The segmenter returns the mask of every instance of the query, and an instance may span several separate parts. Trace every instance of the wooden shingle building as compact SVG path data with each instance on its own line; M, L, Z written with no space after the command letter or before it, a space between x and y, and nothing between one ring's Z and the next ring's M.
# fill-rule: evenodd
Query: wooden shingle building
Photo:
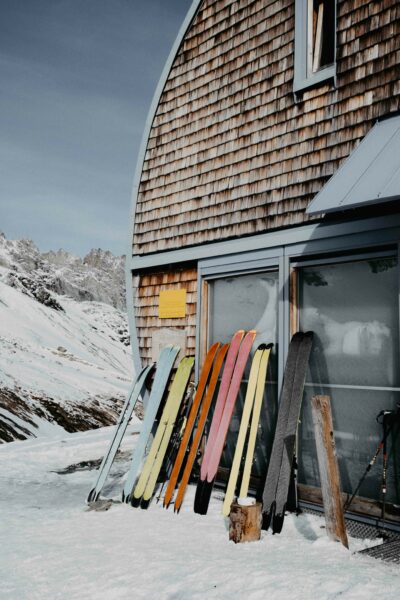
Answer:
M374 419L380 410L394 410L400 398L399 339L400 143L400 5L399 0L195 0L181 29L158 86L146 125L135 178L132 221L132 250L127 261L131 327L136 363L151 361L161 343L178 340L199 364L207 346L215 340L229 341L234 330L256 328L258 342L274 342L274 360L269 373L255 474L265 473L270 435L290 337L298 329L316 332L299 433L299 479L302 500L319 503L319 480L309 400L317 392L331 396L343 492L351 494L379 442L382 427ZM365 519L379 515L381 467L377 463L361 488L353 509ZM391 439L388 478L388 508L394 523L400 499L400 445ZM229 461L229 443L224 460Z

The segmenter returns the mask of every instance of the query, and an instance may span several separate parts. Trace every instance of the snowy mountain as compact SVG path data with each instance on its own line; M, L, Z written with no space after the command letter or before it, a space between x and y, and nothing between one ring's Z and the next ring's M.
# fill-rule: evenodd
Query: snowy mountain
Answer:
M0 238L0 442L42 435L50 436L88 429L113 423L131 382L133 371L124 303L124 259L100 250L92 250L83 260L64 251L41 253L33 242L25 240L9 241L1 233Z
M42 253L31 240L7 240L4 234L0 232L0 267L8 269L7 283L22 290L31 295L35 295L35 290L42 289L61 295L65 295L78 301L84 300L102 302L113 306L121 310L125 310L125 303L124 256L116 257L110 252L99 249L93 249L82 259L62 250L55 252Z

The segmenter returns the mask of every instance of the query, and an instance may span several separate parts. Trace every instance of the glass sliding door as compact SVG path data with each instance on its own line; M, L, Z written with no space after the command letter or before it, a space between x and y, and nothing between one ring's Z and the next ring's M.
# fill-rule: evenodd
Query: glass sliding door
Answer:
M309 398L316 394L325 394L331 397L335 436L343 491L351 494L375 451L382 435L382 427L375 419L380 410L394 410L400 398L399 353L399 297L397 257L393 255L368 259L305 266L299 269L299 325L301 331L314 330L315 338L305 389L299 439L299 483L319 487L319 478ZM388 501L396 504L400 503L399 476L399 442L394 435L390 437L390 459L388 477ZM380 457L359 491L359 496L376 501L380 498L382 470Z
M229 342L237 329L249 330L254 329L258 332L252 351L252 357L259 344L272 342L274 346L268 370L267 382L258 435L257 450L252 473L256 476L264 476L266 472L267 458L270 448L276 410L278 369L277 365L278 347L278 271L265 271L253 273L215 278L208 281L209 296L208 301L209 312L208 323L208 344L216 341ZM230 468L233 458L247 384L251 361L249 360L237 402L221 464L222 467Z

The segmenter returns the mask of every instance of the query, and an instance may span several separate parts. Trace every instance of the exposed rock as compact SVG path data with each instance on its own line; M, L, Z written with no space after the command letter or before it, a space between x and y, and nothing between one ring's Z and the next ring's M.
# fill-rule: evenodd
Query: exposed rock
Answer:
M20 420L34 427L37 425L32 420L32 410L28 403L22 398L12 391L7 389L0 389L0 406L7 414L0 412L0 441L7 442L26 439L32 435L30 430L22 424ZM15 420L13 416L17 417Z
M121 399L115 398L102 398L100 403L98 398L88 398L86 402L78 404L66 402L62 405L54 399L40 395L30 394L25 391L16 392L3 387L0 391L0 405L3 410L0 413L0 443L26 439L36 436L34 432L37 427L36 418L57 424L69 433L80 431L85 431L115 424L117 420L123 403ZM142 415L142 411L139 406L135 411L136 416Z
M82 259L62 250L41 253L32 240L7 240L4 234L0 232L0 266L5 267L11 271L7 283L14 286L19 286L39 301L58 310L51 293L68 296L79 301L92 301L103 302L121 310L125 309L125 256L116 257L109 251L104 251L100 249L93 249Z
M64 311L64 309L52 294L36 279L22 275L15 271L10 271L5 278L6 283L12 287L19 289L24 293L35 299L42 304L59 311Z

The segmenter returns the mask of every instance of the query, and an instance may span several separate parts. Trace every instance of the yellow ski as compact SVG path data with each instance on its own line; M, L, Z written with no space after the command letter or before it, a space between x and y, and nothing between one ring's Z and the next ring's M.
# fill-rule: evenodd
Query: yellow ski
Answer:
M258 376L256 393L254 402L252 418L247 449L245 462L239 496L242 497L246 497L248 493L251 471L253 460L258 427L261 409L263 400L268 366L272 344L269 344L264 350L260 365Z
M186 390L194 363L194 357L186 357L180 363L176 373L154 438L148 455L144 464L143 469L133 493L132 503L137 502L142 497L146 489L146 500L150 499L156 483L173 429L178 412Z
M238 437L233 461L222 511L225 516L229 515L231 505L233 500L246 438L251 414L253 410L251 427L241 488L240 496L243 496L242 490L247 494L253 457L260 412L264 393L265 381L270 351L272 344L267 346L263 345L258 348L254 355L250 372L244 405ZM246 477L247 487L244 483Z

